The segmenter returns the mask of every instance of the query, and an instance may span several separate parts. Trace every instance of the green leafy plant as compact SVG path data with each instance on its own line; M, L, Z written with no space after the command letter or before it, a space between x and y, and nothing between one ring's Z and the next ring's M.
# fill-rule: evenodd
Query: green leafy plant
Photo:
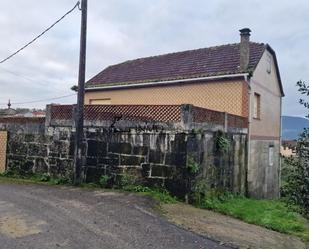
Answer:
M70 182L70 180L66 178L51 178L50 181L50 183L56 185L69 184Z
M137 180L135 176L133 175L125 174L121 174L123 175L118 175L116 179L116 184L118 188L124 189L131 190L134 185L136 184L136 180Z
M102 175L99 180L99 183L102 188L107 188L111 179L111 177L106 175Z
M132 189L134 192L146 193L144 192L150 192L153 190L149 188L150 187L139 185L134 186Z
M189 156L188 159L187 164L187 168L188 172L192 174L196 174L198 173L200 169L200 165L196 162L193 156Z
M51 180L51 178L49 174L45 173L41 175L39 179L41 182L47 182Z
M222 131L218 131L215 138L215 144L217 151L222 152L220 153L225 153L229 151L231 144L230 146L230 141Z

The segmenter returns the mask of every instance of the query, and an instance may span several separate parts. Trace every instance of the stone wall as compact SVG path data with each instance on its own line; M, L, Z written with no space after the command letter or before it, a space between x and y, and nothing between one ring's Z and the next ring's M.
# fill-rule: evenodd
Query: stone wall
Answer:
M165 186L173 193L181 197L192 190L193 186L201 183L208 188L218 188L239 193L246 193L247 174L246 159L247 123L245 118L189 105L173 106L85 106L85 112L83 152L83 177L86 182L98 182L102 175L109 175L113 183L126 176L132 176L139 184ZM69 180L73 178L74 129L74 106L47 106L47 115L45 119L26 118L6 119L0 120L0 129L8 130L7 170L16 171L22 174L44 174ZM222 139L227 144L223 151L218 145L218 139Z
M141 183L148 185L156 185L165 186L175 194L183 197L185 193L189 192L193 181L203 179L209 188L220 188L230 191L241 193L246 193L246 166L245 162L246 140L246 134L227 134L230 145L227 152L221 152L217 149L216 140L218 132L202 130L196 131L155 130L145 129L126 129L122 130L99 127L85 129L84 152L84 179L88 182L98 182L101 175L109 175L115 180L124 175L132 175ZM74 134L70 127L50 127L47 134L23 134L9 133L7 167L12 170L16 170L22 173L47 173L53 176L71 179L73 170L73 140ZM191 175L187 168L193 163L199 166L198 174Z

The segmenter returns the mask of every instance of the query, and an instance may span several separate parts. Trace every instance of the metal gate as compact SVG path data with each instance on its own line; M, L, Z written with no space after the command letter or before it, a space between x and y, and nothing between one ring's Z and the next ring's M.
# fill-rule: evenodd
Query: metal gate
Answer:
M0 173L4 173L6 169L6 159L7 143L7 131L0 131Z

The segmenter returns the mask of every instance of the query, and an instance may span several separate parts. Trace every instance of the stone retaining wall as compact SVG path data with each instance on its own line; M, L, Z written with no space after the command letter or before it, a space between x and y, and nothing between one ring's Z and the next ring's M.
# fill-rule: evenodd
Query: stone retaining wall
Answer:
M84 129L83 164L83 177L86 182L98 182L102 175L109 175L114 183L125 176L133 176L138 183L149 185L158 185L166 187L175 194L182 197L199 183L211 188L220 188L239 193L245 193L247 180L246 153L247 130L245 118L187 105L179 106L88 106ZM68 179L72 179L73 173L74 131L73 106L52 106L47 106L47 115L45 119L15 119L7 118L0 121L0 129L8 130L7 170L16 171L23 174L32 173L41 174L45 173L51 176ZM227 144L225 150L218 148L218 142L220 138Z
M227 134L230 144L228 151L224 153L220 152L216 147L217 132L209 131L197 131L149 130L138 131L133 129L122 131L105 128L89 128L85 130L84 151L84 179L88 182L98 182L102 175L110 175L114 180L124 175L132 175L141 183L148 185L163 185L175 194L182 196L189 191L193 182L197 179L203 179L210 188L221 188L231 191L245 193L246 189L246 168L245 164L246 134ZM21 134L9 133L7 167L12 170L16 170L22 173L47 173L52 176L71 179L73 171L73 142L74 134L70 128L66 127L49 128L49 135L31 134ZM188 168L192 162L199 166L198 174L191 175Z

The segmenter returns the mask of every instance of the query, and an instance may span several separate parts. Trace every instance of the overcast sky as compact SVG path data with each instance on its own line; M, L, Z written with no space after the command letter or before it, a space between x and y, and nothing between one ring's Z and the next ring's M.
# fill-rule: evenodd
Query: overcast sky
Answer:
M118 0L107 1L96 0L88 0L88 31L87 64L87 80L109 65L135 58L223 44L239 42L239 28L250 27L252 31L251 41L269 43L276 51L286 96L283 101L283 114L297 116L304 116L307 111L298 104L299 97L295 84L300 79L309 82L309 62L308 58L309 30L309 0L270 0L266 1L254 0ZM10 60L0 65L0 107L10 99L13 103L30 101L50 98L72 94L70 87L77 82L80 24L80 11L76 10L38 41ZM46 0L42 1L28 0L17 0L13 1L1 1L0 20L0 35L1 39L0 54L1 60L29 41L50 25L67 11L74 6L77 0ZM43 107L47 103L53 102L60 103L73 103L76 97L72 97L26 105L12 105L13 108L25 106L30 107Z

